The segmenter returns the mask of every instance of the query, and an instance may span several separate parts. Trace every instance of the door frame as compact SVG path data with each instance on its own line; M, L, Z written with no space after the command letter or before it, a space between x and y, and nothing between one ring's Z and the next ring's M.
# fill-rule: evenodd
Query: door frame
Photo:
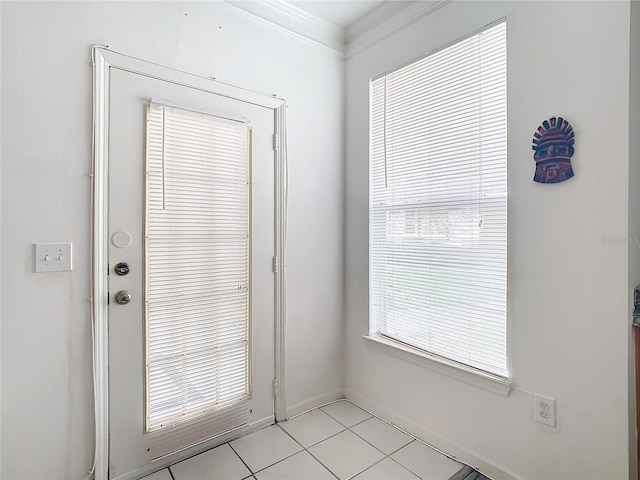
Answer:
M95 480L107 480L109 476L109 358L108 331L109 327L108 306L108 219L109 127L110 73L113 68L222 96L273 110L274 115L275 181L275 216L274 235L276 255L274 259L275 294L274 323L274 413L276 422L286 419L285 389L284 380L286 301L285 277L286 267L287 162L286 151L286 102L280 98L247 90L205 77L192 74L149 62L111 50L107 46L97 45L92 47L93 85L92 171L91 279L93 342L94 393L96 430L95 449Z

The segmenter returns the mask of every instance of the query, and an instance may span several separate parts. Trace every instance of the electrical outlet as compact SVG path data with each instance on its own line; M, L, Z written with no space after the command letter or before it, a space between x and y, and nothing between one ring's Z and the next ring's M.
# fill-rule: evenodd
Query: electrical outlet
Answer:
M554 399L535 394L534 397L534 415L536 421L550 426L555 428L556 424L555 403Z

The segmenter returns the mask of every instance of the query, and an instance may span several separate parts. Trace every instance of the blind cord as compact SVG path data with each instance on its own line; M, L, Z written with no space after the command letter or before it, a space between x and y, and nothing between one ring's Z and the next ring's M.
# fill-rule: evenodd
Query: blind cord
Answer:
M384 162L385 188L388 188L388 174L387 151L387 78L385 75L384 80L384 84L383 117L384 121L383 126L383 138Z

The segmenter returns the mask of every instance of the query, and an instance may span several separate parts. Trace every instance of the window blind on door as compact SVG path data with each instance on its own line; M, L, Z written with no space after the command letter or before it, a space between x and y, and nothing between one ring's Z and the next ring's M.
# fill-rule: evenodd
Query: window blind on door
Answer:
M370 125L370 288L372 331L416 348L501 377L507 377L506 349L507 196L506 77L506 26L504 22L372 81Z
M151 103L148 112L147 144L146 281L146 425L148 433L178 425L248 398L250 389L250 127L242 122L176 107Z

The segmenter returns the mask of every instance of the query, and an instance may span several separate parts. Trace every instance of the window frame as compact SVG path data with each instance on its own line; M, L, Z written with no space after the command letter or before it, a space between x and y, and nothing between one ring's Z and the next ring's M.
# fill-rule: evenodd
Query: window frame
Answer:
M373 163L373 155L372 142L373 138L372 125L373 118L372 101L370 97L369 108L369 133L370 137L368 165L370 173L369 182L369 246L368 265L369 287L369 316L368 323L370 332L362 337L374 348L415 364L447 375L505 396L509 394L511 383L511 361L508 322L508 294L504 298L505 318L505 360L506 375L495 374L428 351L414 346L380 333L380 326L374 317L373 294L372 290L373 280L372 255L373 217L372 182L371 171ZM505 24L505 50L507 41L507 19L503 17L468 34L388 71L370 79L370 96L373 92L373 82L421 61L428 57L477 35L501 24ZM508 289L508 250L504 257L507 263L505 269L506 285ZM508 194L505 192L506 214L508 219ZM419 235L419 224L414 224L413 228L414 232ZM506 248L508 249L508 224L505 239ZM505 170L504 178L506 182L509 174ZM505 130L509 120L505 119ZM507 51L504 57L508 57ZM507 68L505 63L505 74Z

